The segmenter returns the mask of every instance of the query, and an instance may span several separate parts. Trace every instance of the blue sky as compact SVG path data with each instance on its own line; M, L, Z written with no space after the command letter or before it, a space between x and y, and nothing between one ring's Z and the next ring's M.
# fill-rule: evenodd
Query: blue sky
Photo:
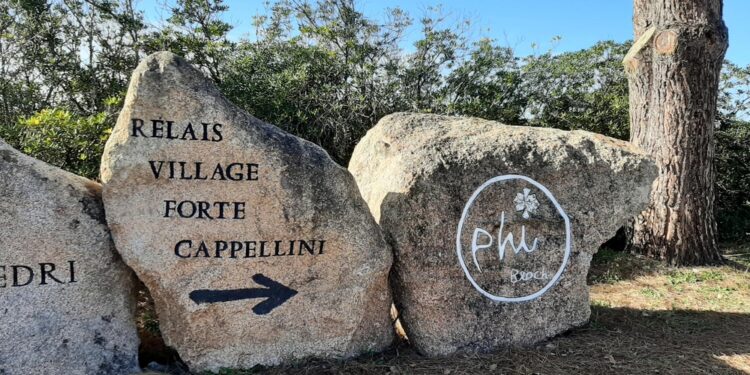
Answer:
M360 7L368 17L381 20L386 8L400 7L416 20L430 7L441 5L443 14L456 21L469 18L473 21L472 38L487 37L496 39L500 44L514 48L518 56L524 56L535 52L531 45L537 44L537 51L543 52L551 48L556 52L572 51L586 48L601 40L611 39L617 41L632 39L632 0L435 0L359 0ZM724 18L730 32L730 45L726 58L742 67L750 64L750 0L724 0ZM235 39L245 36L253 38L251 19L253 15L265 12L264 0L224 0L230 9L223 17L235 27L230 36ZM139 6L145 13L148 20L156 25L170 14L163 7L164 0L142 0ZM413 26L406 35L404 49L409 50L411 43L419 37L418 27ZM554 43L550 42L556 36L561 36L561 40Z

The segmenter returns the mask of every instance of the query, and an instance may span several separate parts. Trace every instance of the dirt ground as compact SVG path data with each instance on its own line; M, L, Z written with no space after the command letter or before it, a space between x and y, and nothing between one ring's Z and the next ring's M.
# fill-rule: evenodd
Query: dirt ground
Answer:
M604 250L596 255L590 275L592 315L589 324L531 348L504 349L490 354L457 355L440 358L424 358L414 351L407 342L401 342L385 352L343 361L311 360L288 366L220 371L220 375L261 374L553 374L596 374L607 373L640 374L750 374L750 244L729 246L725 251L727 262L724 266L673 269L646 259L628 254ZM141 319L142 326L152 326L144 331L143 361L171 362L170 366L161 370L176 374L188 374L172 353L165 352L152 332L156 331L152 315Z

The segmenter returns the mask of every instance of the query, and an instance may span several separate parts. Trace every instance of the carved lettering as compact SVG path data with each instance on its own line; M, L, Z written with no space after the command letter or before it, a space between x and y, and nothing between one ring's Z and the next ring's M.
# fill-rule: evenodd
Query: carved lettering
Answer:
M240 241L232 240L196 241L185 239L176 242L173 249L176 257L183 259L205 258L238 259L323 255L326 240L254 240ZM225 181L238 182L259 180L259 164L247 162L217 162L174 160L149 160L148 164L154 179L189 181ZM134 137L176 140L220 142L223 138L222 124L209 122L188 122L180 123L162 118L147 120L132 117L130 135ZM246 216L246 202L228 201L163 199L161 207L161 217L173 219L225 220L244 220ZM55 275L56 266L52 264L42 266L40 275L42 283L61 282ZM73 267L71 263L71 277L69 282L75 282ZM4 273L0 278L0 282L6 282ZM15 278L20 273L13 273Z
M77 282L75 272L75 261L68 261L67 264L60 265L50 262L44 262L33 265L0 265L0 288L13 287L22 287L34 285L46 285L67 284Z
M150 169L155 179L162 178L180 180L204 180L239 181L257 181L259 168L258 164L252 163L245 163L235 162L225 165L221 163L211 164L211 168L204 167L205 162L195 162L164 160L149 160ZM166 164L168 172L163 170ZM212 171L210 175L206 174L207 171Z
M185 259L192 258L242 259L263 257L306 256L312 256L323 255L325 240L276 240L270 241L262 240L258 241L254 240L242 241L237 240L195 241L186 239L178 241L175 245L174 250L175 256Z
M183 201L169 200L164 200L164 212L163 217L167 218L174 217L185 218L206 219L210 220L221 219L233 219L238 220L245 219L245 202L225 202L219 201L215 202L203 201L193 201L187 200Z
M155 138L173 140L219 142L223 140L222 127L223 125L219 123L201 123L196 135L196 128L192 123L178 124L170 120L152 119L147 122L142 119L136 118L131 118L131 130L130 134L132 137Z

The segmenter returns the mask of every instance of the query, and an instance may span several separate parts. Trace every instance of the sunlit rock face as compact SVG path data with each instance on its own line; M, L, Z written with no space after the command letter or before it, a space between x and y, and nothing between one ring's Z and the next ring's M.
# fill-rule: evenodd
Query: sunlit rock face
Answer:
M425 355L441 355L459 351L484 351L500 346L531 344L586 323L590 314L586 277L593 254L619 227L645 207L657 167L641 150L628 143L588 132L509 126L479 119L400 113L385 117L358 143L349 166L371 211L383 229L395 255L392 282L394 298L409 340Z
M386 281L393 258L349 171L334 163L320 147L286 133L247 114L225 99L208 79L182 59L168 53L157 53L146 58L133 73L126 101L103 155L101 173L104 186L103 199L116 247L152 293L165 340L194 371L271 365L311 356L341 358L381 349L392 342L393 332L388 314L391 300Z

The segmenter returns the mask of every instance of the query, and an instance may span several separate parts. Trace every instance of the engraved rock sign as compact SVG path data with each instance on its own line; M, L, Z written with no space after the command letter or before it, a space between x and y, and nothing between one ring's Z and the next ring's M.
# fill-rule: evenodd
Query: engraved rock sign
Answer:
M153 294L164 338L195 371L277 364L309 356L346 357L388 346L393 336L389 316L390 297L386 280L392 257L380 231L362 199L351 175L331 160L322 148L286 133L247 114L225 99L208 79L182 59L166 52L148 56L133 73L124 107L104 151L101 170L105 209L116 247Z

